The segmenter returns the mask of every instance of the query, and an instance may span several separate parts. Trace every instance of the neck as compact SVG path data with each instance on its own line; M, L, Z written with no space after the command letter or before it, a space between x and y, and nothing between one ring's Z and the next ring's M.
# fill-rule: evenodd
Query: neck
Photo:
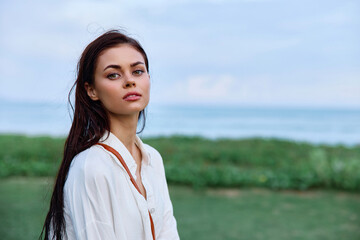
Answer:
M110 130L124 145L133 156L136 147L135 142L136 132L138 119L138 115L130 115L128 116L109 116L110 124Z

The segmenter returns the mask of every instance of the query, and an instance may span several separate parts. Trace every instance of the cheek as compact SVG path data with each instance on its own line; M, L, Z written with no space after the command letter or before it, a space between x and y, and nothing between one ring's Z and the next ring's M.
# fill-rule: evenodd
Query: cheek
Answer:
M144 93L145 92L146 92L146 96L147 102L149 102L150 96L150 82L149 79L145 85Z
M143 83L143 90L149 94L150 90L150 79L146 79Z
M149 80L146 86L148 94L150 93L150 82Z
M119 86L113 82L102 83L98 88L98 94L101 102L106 105L118 102L118 99L121 98L121 89L119 89Z
M99 84L98 87L98 92L102 95L106 95L111 94L116 91L119 87L118 84L115 83L115 81L104 81Z

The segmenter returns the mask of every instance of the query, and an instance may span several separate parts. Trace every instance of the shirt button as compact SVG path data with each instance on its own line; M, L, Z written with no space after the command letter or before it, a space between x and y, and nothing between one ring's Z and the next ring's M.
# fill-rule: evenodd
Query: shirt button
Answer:
M155 212L155 208L151 208L150 211L151 215L152 214Z

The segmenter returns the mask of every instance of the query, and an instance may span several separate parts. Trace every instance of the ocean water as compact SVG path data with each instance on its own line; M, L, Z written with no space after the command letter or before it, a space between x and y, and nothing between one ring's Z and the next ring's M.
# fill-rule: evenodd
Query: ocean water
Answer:
M181 134L179 135L201 136L212 138L239 138L256 137L279 138L317 143L355 145L360 143L360 109L321 109L258 107L235 107L213 106L150 105L147 110L147 116L146 127L141 136L145 137L152 136ZM31 135L41 135L64 136L68 133L71 123L67 104L43 103L19 103L2 101L0 105L0 133L17 133Z

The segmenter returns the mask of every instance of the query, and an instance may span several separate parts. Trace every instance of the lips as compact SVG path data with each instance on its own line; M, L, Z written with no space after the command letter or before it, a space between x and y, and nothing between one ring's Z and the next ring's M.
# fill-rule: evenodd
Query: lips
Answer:
M130 92L126 94L123 98L125 101L134 101L140 99L142 95L136 92Z

